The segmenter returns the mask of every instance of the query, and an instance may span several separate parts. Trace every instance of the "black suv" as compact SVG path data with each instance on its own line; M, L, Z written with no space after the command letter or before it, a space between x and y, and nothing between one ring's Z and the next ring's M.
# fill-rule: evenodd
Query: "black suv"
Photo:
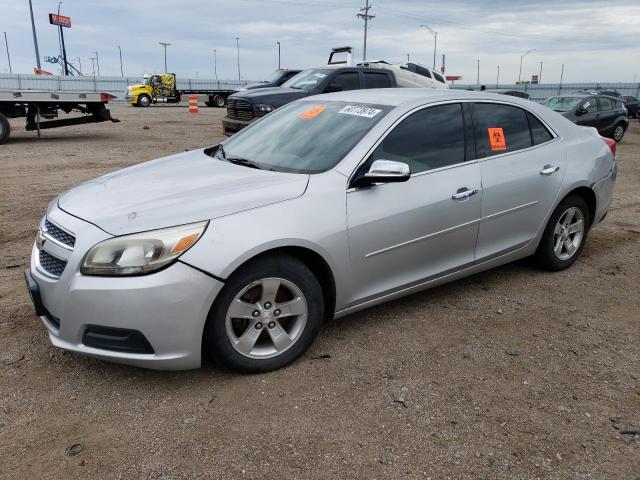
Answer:
M595 127L602 136L612 138L617 142L621 141L629 124L627 113L621 98L606 96L601 94L593 95L589 93L577 93L550 97L543 102L544 105L560 113L567 118L578 125Z
M624 104L628 111L628 116L633 117L640 118L638 115L639 104L639 100L635 97L631 96L622 96Z
M393 72L389 70L360 67L324 67L303 71L279 87L240 91L228 97L227 102L227 114L222 121L224 135L232 135L259 118L297 99L317 94L358 89L383 88L389 88L398 86Z

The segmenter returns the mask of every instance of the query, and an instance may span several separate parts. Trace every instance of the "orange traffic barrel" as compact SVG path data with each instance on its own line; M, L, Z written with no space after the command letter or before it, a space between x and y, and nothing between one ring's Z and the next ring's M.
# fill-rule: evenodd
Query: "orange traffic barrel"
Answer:
M188 112L191 113L198 113L198 99L197 95L190 95L189 98L189 103Z

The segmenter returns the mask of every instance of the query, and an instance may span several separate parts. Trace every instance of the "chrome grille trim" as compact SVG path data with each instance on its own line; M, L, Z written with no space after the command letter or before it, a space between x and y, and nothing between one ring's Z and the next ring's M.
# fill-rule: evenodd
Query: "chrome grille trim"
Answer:
M247 120L252 120L255 116L253 105L252 103L245 100L233 99L228 99L227 104L227 116L232 119Z

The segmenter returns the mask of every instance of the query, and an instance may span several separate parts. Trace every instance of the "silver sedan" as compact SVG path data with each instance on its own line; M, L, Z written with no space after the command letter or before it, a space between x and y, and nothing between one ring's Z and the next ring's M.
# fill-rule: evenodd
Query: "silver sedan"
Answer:
M279 109L217 146L179 154L131 167L80 185L52 201L42 221L25 277L37 311L54 345L89 356L150 368L169 369L198 368L205 352L226 367L247 373L277 369L295 360L311 345L325 318L337 317L531 255L545 269L558 270L571 266L580 255L590 230L608 213L616 176L615 145L589 128L579 127L543 106L519 98L454 90L385 89L343 92L307 98Z

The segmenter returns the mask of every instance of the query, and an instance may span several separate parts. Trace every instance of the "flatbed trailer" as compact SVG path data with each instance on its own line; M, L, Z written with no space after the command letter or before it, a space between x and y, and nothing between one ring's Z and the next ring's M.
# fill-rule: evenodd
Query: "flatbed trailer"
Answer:
M11 129L8 119L26 117L26 131L37 131L39 136L42 129L54 128L66 126L107 121L119 122L119 120L112 117L110 111L106 108L106 104L115 97L107 93L86 92L48 91L18 90L0 91L0 145L9 138ZM68 113L75 111L83 115L63 118L58 118L58 111Z

